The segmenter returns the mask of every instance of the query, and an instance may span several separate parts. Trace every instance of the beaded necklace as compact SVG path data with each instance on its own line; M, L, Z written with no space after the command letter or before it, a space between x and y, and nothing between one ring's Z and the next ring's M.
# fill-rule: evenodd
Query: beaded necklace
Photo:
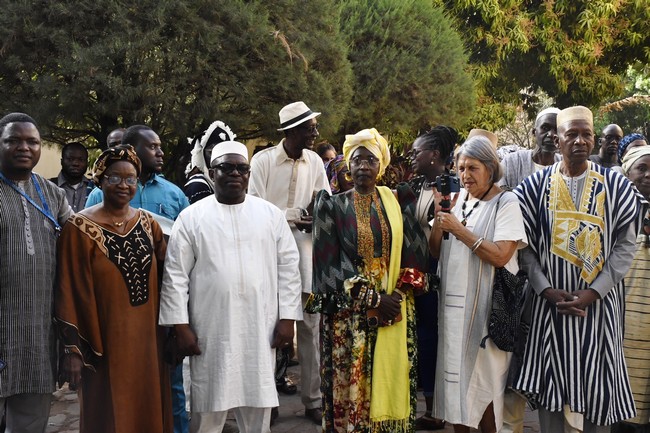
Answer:
M389 227L381 210L381 204L376 192L365 195L360 194L355 190L353 194L353 205L356 213L358 237L358 251L367 266L374 257L374 250L375 240L371 224L371 211L372 203L374 203L377 213L381 230L381 235L382 255L384 260L388 260L390 256L390 242Z
M491 190L493 185L490 185L490 186L487 190L478 200L469 211L467 214L465 214L466 204L469 197L469 192L464 199L461 210L462 215L462 219L461 224L466 227L467 221L467 220L471 215L475 208L476 209L481 202Z

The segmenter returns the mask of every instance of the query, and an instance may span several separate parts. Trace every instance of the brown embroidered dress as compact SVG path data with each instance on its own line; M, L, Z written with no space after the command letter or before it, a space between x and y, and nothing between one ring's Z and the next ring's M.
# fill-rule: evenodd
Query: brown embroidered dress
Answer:
M72 216L64 226L59 245L58 285L55 298L55 316L66 352L77 353L82 357L85 367L82 372L81 401L81 433L118 432L122 433L171 432L172 426L168 367L162 361L163 330L158 326L159 296L158 276L166 248L161 227L146 213L140 210L138 215L128 222L125 234L118 234L79 214Z

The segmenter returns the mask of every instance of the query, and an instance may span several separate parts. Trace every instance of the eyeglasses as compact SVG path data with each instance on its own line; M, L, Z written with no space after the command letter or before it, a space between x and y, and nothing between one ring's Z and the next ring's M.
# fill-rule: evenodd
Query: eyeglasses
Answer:
M320 125L318 124L314 124L316 125L312 125L304 126L303 129L307 131L311 134L317 133Z
M351 158L350 163L355 166L359 167L360 166L364 163L366 163L371 167L377 166L379 163L379 159L373 156L368 156L364 158L357 156Z
M107 181L109 185L118 185L122 183L123 180L128 186L133 186L137 185L137 178L135 177L129 177L123 178L119 176L115 175L111 175L106 177Z
M412 149L407 153L407 157L414 159L418 157L420 153L427 151L432 151L436 149L430 148L420 148L418 149Z
M222 163L217 164L211 167L217 169L226 174L231 174L236 170L239 174L244 175L248 174L252 167L248 164L242 164Z

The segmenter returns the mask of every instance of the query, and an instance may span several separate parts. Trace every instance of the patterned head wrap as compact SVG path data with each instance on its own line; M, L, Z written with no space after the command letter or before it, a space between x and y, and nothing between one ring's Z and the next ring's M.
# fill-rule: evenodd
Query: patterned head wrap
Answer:
M359 148L363 147L369 150L373 155L379 159L380 165L378 175L378 180L382 176L390 162L390 151L387 140L381 136L375 128L370 129L365 129L353 135L346 135L346 139L343 145L343 153L345 161L348 166L353 153Z
M141 172L141 162L132 146L127 144L124 144L109 148L102 153L95 162L93 169L92 179L96 186L101 187L101 180L106 169L116 162L123 161L127 161L135 166L137 176L139 176Z
M347 168L347 163L343 155L340 154L334 159L329 162L326 168L326 172L328 177L331 189L332 194L337 194L340 190L338 179L338 176L340 172Z
M622 168L625 175L627 176L632 166L636 161L642 157L650 154L650 146L639 146L641 147L636 147L630 150L624 157L622 163Z
M637 140L643 140L647 142L646 138L642 134L636 133L632 133L622 138L618 145L617 153L618 155L618 160L622 165L623 156L629 145L633 142Z

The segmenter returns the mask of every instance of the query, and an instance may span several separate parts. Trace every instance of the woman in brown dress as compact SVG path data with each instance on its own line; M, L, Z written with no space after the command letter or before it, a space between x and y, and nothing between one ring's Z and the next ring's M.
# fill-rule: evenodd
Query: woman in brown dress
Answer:
M58 285L55 294L55 315L64 349L60 372L60 383L68 382L71 389L80 389L81 414L80 433L167 433L173 430L170 400L169 371L162 359L163 333L158 325L159 297L159 278L166 247L161 228L147 212L130 207L130 201L134 196L141 167L140 162L132 148L126 145L110 148L101 154L94 166L93 180L104 192L104 201L72 216L65 225L59 240Z

